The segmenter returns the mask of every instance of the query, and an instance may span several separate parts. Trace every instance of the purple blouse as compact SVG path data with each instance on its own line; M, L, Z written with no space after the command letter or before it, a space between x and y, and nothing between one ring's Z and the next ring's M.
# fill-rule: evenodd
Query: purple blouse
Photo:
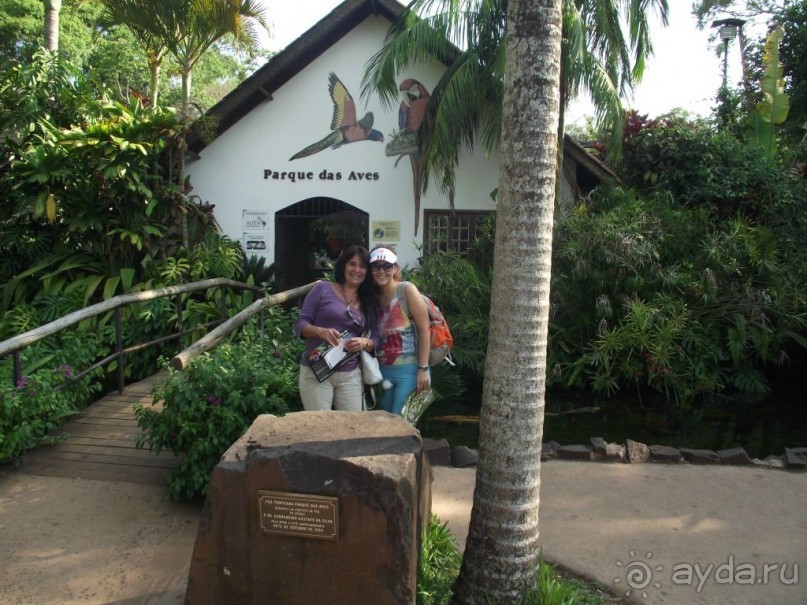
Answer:
M295 335L302 337L301 332L305 326L310 325L327 328L333 328L340 332L346 329L350 330L352 336L359 337L367 330L366 321L363 311L351 308L349 313L347 304L337 295L331 282L323 281L316 284L307 295L303 303L300 314L293 327ZM306 348L300 361L300 365L308 365L308 358L312 351L324 342L318 337L307 338ZM370 336L376 351L379 346L379 336L378 325L370 326L371 332ZM339 371L353 371L358 365L358 357L345 363L339 367Z

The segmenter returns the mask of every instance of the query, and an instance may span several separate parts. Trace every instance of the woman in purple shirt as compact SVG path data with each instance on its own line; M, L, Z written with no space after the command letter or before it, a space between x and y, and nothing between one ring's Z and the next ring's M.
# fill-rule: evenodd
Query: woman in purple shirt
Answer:
M353 245L347 248L341 253L334 266L334 282L323 281L316 284L304 300L300 315L294 326L294 333L308 341L300 363L299 390L306 411L336 410L359 411L363 409L363 384L358 356L361 350L374 351L379 341L378 330L379 304L377 290L372 279L368 279L369 253L365 247ZM347 330L348 335L342 338L345 352L356 355L337 367L335 371L321 381L308 364L317 356L316 349L324 343L334 347L340 342L340 335ZM369 329L370 337L363 336Z

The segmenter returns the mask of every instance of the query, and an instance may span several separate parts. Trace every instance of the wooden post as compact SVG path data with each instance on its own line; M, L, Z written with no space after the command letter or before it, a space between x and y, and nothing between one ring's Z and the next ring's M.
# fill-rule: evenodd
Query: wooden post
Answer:
M116 307L114 315L116 345L117 361L117 380L118 392L122 393L124 389L124 369L125 357L123 351L122 324L122 307Z
M13 386L16 387L22 377L22 369L21 354L19 350L13 353Z

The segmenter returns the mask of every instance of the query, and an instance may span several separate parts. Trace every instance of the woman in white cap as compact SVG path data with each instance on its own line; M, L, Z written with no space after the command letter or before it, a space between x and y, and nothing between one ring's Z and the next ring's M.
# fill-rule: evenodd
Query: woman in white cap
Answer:
M380 341L377 354L385 388L391 383L391 387L385 389L379 402L386 411L400 414L407 398L414 390L419 394L430 388L430 372L428 363L430 346L429 319L426 305L417 287L413 283L401 281L401 274L396 255L388 248L378 247L370 253L371 274L380 291L381 313L379 323ZM399 300L405 296L409 313L405 312Z
M377 320L379 316L378 292L368 274L369 253L365 247L354 245L346 248L337 259L333 271L335 282L324 281L317 283L304 300L299 317L294 326L294 333L308 341L300 363L299 390L305 411L339 410L358 411L363 410L363 384L358 358L360 350L374 351L378 344ZM334 371L323 363L323 349L340 346L346 354Z

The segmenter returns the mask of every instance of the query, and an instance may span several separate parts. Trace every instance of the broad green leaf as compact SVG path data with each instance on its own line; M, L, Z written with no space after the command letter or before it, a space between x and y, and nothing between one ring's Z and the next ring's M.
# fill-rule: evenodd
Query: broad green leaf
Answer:
M764 72L761 87L763 94L763 101L757 105L756 109L765 121L775 124L780 124L785 121L789 110L789 97L784 92L783 66L779 60L779 46L783 37L784 31L781 26L777 24L773 31L768 35L765 45L763 59Z
M789 97L784 92L784 79L782 75L782 66L779 60L779 45L785 32L778 23L768 36L764 49L763 61L764 71L761 86L763 100L756 107L752 119L757 143L765 149L770 160L774 162L777 151L776 135L772 125L784 123L789 111Z
M46 199L45 208L45 214L47 219L50 224L54 223L56 218L56 201L54 196L52 192L49 192Z
M114 296L118 286L121 281L121 277L109 277L104 285L103 298L105 300L107 300ZM120 272L128 271L125 269Z
M88 301L91 299L95 291L100 283L105 277L101 275L93 275L89 276L85 279L86 284L84 293L83 300L84 305L87 305Z
M130 292L136 273L134 269L128 268L121 268L120 273L124 292Z

